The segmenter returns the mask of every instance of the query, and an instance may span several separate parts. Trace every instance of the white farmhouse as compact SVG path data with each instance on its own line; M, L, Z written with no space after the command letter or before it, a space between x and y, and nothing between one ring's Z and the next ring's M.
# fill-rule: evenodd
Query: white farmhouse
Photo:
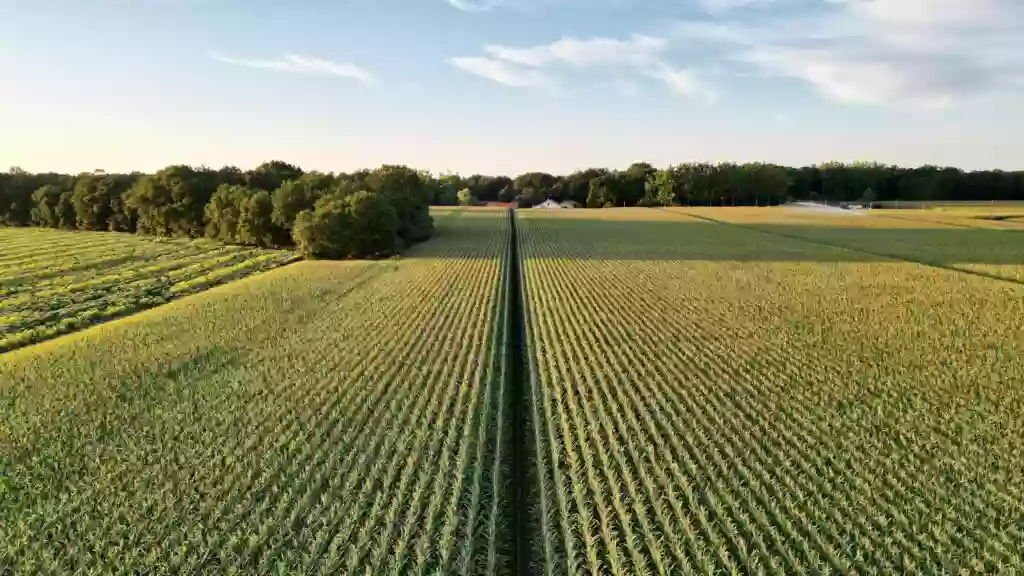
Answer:
M552 199L548 198L544 202L534 206L534 208L547 209L560 209L564 207L561 204Z
M579 208L580 204L572 200L564 201L560 203L550 198L541 203L533 207L535 208L548 209L566 209Z

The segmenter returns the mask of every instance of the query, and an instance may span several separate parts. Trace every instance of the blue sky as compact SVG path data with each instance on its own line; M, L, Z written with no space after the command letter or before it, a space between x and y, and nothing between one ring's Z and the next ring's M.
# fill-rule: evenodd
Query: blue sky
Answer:
M933 163L970 168L1024 169L1019 140L1024 121L1024 6L1017 0L11 0L0 0L0 163L35 171L152 170L174 163L252 167L266 159L282 159L310 169L338 171L398 162L438 172L513 174L529 170L564 172L591 166L622 167L642 159L658 166L687 161L763 160L796 165L833 160L874 160L909 165Z

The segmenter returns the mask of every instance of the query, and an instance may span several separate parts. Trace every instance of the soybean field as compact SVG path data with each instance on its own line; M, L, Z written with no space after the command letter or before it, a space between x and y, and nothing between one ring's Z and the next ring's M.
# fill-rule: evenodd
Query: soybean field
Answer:
M0 352L47 339L113 318L124 316L204 289L293 261L297 257L291 252L222 245L204 240L146 238L127 234L99 232L71 232L40 228L0 228Z

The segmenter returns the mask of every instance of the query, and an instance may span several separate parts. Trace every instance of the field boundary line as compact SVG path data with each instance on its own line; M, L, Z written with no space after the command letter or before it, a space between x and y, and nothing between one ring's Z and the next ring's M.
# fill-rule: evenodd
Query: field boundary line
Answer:
M509 498L514 574L525 575L533 573L531 558L533 536L531 532L532 524L530 516L534 511L530 486L531 455L529 444L533 437L529 429L532 422L530 400L527 381L532 377L527 368L526 318L524 313L525 301L523 286L523 275L517 227L517 216L514 207L508 210L509 223L508 280L506 291L507 333L505 356L508 368L508 392L511 397L511 476L509 484Z
M799 235L767 230L754 226L724 221L701 215L685 213L683 215L711 223L734 227L761 233L767 235L801 241L807 243L886 259L898 262L905 262L957 273L1024 286L1024 280L1019 280L984 272L960 268L940 263L897 256L889 254L851 247L826 241L810 239ZM656 209L675 214L674 212L660 208Z

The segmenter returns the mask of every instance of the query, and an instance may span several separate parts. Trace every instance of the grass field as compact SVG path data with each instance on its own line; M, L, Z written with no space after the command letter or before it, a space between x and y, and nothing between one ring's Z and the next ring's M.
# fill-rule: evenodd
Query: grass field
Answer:
M507 239L504 213L439 216L437 238L397 259L377 262L305 262L248 278L128 318L0 356L0 466L6 474L0 512L0 564L18 573L322 573L502 573L508 552L496 535L501 530L499 445L503 419L501 359L503 328L500 289Z
M504 209L435 209L436 236L398 258L372 262L302 262L248 277L76 333L0 354L0 573L327 574L947 574L1024 572L1024 254L1018 232L877 215L837 216L782 209L521 210L513 228ZM39 294L57 274L22 280L23 292ZM84 277L104 277L97 257L75 270ZM166 249L179 257L187 242Z
M765 227L764 231L680 215L673 223L662 216L637 224L638 211L602 212L600 218L537 212L522 212L520 226L532 365L540 516L533 552L545 574L891 573L985 573L1024 568L1024 411L1024 287L1014 283L819 244L888 233L883 223L765 223L774 212L718 210L700 214ZM1008 235L989 232L990 250L998 251ZM987 258L979 243L960 263Z
M83 327L165 303L172 299L295 260L296 256L289 252L226 246L206 241L164 240L124 234L57 231L37 228L0 228L0 352L77 330Z

